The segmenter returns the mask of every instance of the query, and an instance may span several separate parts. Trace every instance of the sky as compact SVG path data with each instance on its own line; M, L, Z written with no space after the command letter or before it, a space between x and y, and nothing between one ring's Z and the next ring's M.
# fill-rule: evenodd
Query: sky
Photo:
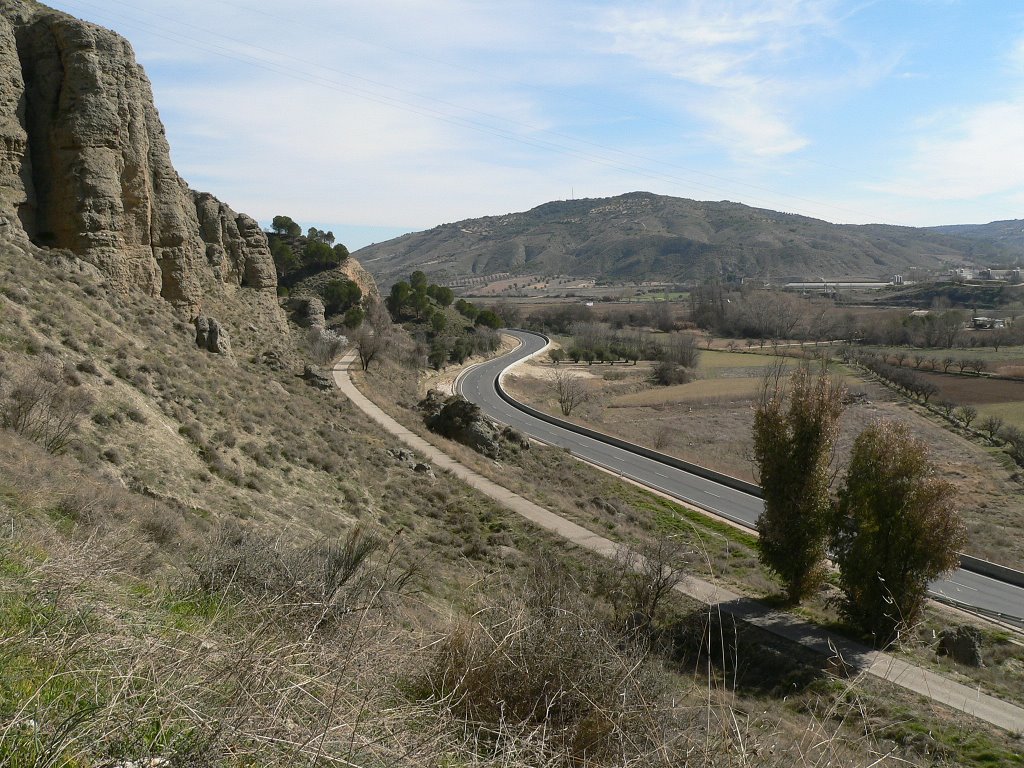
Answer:
M352 250L408 232L464 219L520 211L554 200L606 197L639 190L701 200L727 200L844 223L883 223L922 226L1024 218L1024 2L1007 0L290 0L53 0L49 5L120 32L131 42L150 79L176 167L189 184L268 224L278 214L333 233Z

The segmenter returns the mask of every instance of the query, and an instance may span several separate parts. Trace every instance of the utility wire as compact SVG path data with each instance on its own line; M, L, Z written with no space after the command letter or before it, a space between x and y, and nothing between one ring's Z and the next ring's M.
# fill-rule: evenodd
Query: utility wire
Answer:
M725 192L722 187L661 171L653 170L636 162L674 168L720 182L843 212L867 219L871 218L860 212L766 187L739 181L563 133L542 128L418 93L231 37L118 0L108 0L132 11L138 11L194 32L266 55L254 55L214 42L200 42L193 33L180 33L129 15L111 16L110 9L81 0L69 0L63 5L82 6L163 39L293 79L329 89L530 147L565 155L601 166L672 184L698 188L713 194ZM267 57L317 69L399 94L392 96L274 61ZM499 125L446 112L442 108L475 115ZM239 4L221 0L221 4L241 8ZM774 204L768 200L760 200L766 207ZM603 153L610 153L624 159L620 160ZM284 19L264 12L269 18ZM435 62L439 60L422 57Z

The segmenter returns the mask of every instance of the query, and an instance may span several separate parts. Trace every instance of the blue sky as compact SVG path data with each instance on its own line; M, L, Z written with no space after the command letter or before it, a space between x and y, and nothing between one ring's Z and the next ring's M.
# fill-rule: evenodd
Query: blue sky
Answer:
M267 224L276 213L332 231L352 249L405 232L472 217L523 210L554 199L609 196L637 190L704 200L729 200L846 223L878 222L919 226L1024 218L1024 3L1006 0L633 0L584 2L580 0L412 0L263 2L254 0L56 0L52 6L117 30L131 41L151 80L178 170L193 187L212 193Z

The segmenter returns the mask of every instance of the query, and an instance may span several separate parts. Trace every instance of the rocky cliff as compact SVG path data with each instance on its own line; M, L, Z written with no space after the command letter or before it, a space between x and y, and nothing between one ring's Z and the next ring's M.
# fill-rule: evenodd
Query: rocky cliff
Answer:
M267 241L257 223L208 195L191 191L171 164L168 142L152 98L152 89L128 42L113 32L26 0L0 0L0 219L16 233L21 232L36 245L67 250L96 266L115 288L162 296L194 317L211 291L247 287L272 298L275 294L276 276Z

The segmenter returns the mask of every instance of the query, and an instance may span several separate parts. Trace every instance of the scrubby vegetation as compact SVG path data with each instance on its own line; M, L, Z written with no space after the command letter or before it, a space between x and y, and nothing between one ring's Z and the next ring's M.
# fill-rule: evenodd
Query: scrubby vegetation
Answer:
M890 754L925 765L934 749L883 731L882 703L916 713L912 700L824 677L824 660L799 655L712 619L706 609L663 594L663 585L628 570L628 549L618 563L580 557L441 472L420 474L379 431L337 394L310 386L299 376L310 356L305 329L289 328L229 295L210 294L209 307L232 333L232 355L214 355L194 345L195 330L160 299L116 294L90 272L58 259L6 251L0 276L0 337L5 421L0 452L0 764L16 766L156 765L447 765L485 766L866 764ZM561 452L529 450L501 456L534 485L551 470L564 478L551 495L625 540L644 529L652 540L686 531L666 505L602 475L576 477L573 462ZM56 390L39 401L58 411L74 392L83 394L61 446L16 426L29 398L15 394L21 377ZM416 381L413 340L374 319L391 338L369 369L383 387ZM951 759L965 761L954 740L972 735L972 749L998 754L1014 748L1007 738L956 720L943 731ZM711 562L751 558L749 547L715 541ZM686 568L700 561L699 536L682 547Z
M455 301L453 292L450 288L428 283L424 272L417 271L412 273L408 282L400 281L394 284L385 302L393 321L402 325L415 342L414 357L438 371L450 363L461 364L473 354L492 352L498 347L499 336L495 331L501 324L501 319L491 310L481 310L463 299Z

